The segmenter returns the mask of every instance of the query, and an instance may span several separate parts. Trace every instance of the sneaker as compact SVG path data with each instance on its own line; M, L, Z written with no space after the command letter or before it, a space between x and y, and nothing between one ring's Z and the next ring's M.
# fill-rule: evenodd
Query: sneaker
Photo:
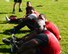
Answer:
M7 45L11 44L10 43L10 40L8 40L5 38L3 38L2 41L4 43Z
M22 12L21 8L20 10L19 8L19 12Z
M8 16L6 16L6 21L9 22L10 20Z

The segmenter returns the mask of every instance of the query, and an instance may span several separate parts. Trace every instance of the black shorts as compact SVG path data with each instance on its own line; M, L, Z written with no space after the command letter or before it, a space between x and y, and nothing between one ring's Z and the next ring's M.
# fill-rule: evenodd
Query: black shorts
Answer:
M14 0L14 2L21 3L23 1L21 0Z

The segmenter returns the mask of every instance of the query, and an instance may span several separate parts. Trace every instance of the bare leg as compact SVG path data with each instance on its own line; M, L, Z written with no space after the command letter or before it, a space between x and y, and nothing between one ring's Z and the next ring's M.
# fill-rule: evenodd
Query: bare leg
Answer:
M16 2L14 2L13 9L13 13L15 13L15 10Z
M23 3L19 3L19 12L22 12L21 8L21 4Z

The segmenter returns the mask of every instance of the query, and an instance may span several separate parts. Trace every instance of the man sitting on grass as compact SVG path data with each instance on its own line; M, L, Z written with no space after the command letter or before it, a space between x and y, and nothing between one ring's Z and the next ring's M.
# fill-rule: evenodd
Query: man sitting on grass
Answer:
M25 17L21 18L17 18L16 16L11 15L10 17L6 16L6 21L10 23L19 23L25 19L22 18L27 18L30 14L35 13L38 17L39 15L39 14L32 6L30 1L27 1L26 8L26 13Z
M55 36L54 37L54 33L53 35L50 31L48 31L45 26L45 21L41 19L38 20L39 27L37 27L37 29L28 35L23 37L24 38L19 39L23 41L24 41L21 46L17 49L17 54L26 54L24 53L30 54L31 53L32 54L34 53L37 54L35 53L39 54L37 53L44 54L61 54L61 51L59 42ZM39 53L38 50L36 53L35 49L39 49ZM33 52L31 51L34 50ZM57 47L56 48L56 46L57 46Z
M32 17L34 18L33 16L30 15L35 15L36 17L34 20L32 20L32 22L30 22L30 20L26 20L19 24L19 25L14 28L14 31L17 31L20 30L23 26L27 25L29 29L31 29L31 30L35 30L36 27L36 25L34 25L35 22L33 21L36 20L37 21L38 19L41 19L45 21L46 26L47 30L48 30L54 34L58 40L61 40L61 36L60 36L60 33L58 27L53 23L47 20L44 14L41 14L37 17L37 15L34 14L29 15L28 17L31 17L32 18ZM37 20L36 20L37 19ZM28 23L29 22L29 23ZM13 31L12 32L13 32Z
M59 42L55 36L49 31L45 28L47 27L43 27L45 26L45 22L43 20L39 20L38 22L40 26L38 30L29 35L28 38L24 39L27 40L26 42L22 44L22 46L18 49L18 53L23 54L21 53L25 54L23 53L27 52L32 49L38 48L40 51L39 50L40 54L61 54L61 51ZM32 39L31 37L32 35ZM44 25L41 25L42 24ZM29 40L29 41L28 42L28 40ZM56 46L57 46L57 47L56 48Z

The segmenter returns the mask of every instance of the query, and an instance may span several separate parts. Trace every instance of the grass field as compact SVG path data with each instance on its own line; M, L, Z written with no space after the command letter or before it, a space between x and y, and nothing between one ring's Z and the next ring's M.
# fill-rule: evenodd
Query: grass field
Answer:
M68 33L68 0L57 0L59 1L51 0L23 0L22 7L23 12L21 13L18 12L18 3L16 6L16 14L14 14L18 17L23 17L25 15L25 11L26 3L27 1L31 1L31 2L33 6L38 12L46 14L48 20L49 20L55 23L58 27L60 31L60 35L62 36L62 40L60 41L62 52L62 54L68 54L68 35L67 37ZM2 42L2 38L8 38L12 36L8 34L5 32L5 31L10 29L17 25L18 24L10 24L6 22L5 17L7 14L8 16L12 15L13 1L14 0L10 0L10 2L6 2L5 0L0 0L0 54L10 54L10 45L6 46L8 45L6 45ZM19 32L21 33L14 34L18 37L21 37L27 34L28 33L30 32L25 32L27 33L23 32L25 33ZM25 27L20 30L29 30L26 26ZM42 5L42 7L37 7L38 5Z

